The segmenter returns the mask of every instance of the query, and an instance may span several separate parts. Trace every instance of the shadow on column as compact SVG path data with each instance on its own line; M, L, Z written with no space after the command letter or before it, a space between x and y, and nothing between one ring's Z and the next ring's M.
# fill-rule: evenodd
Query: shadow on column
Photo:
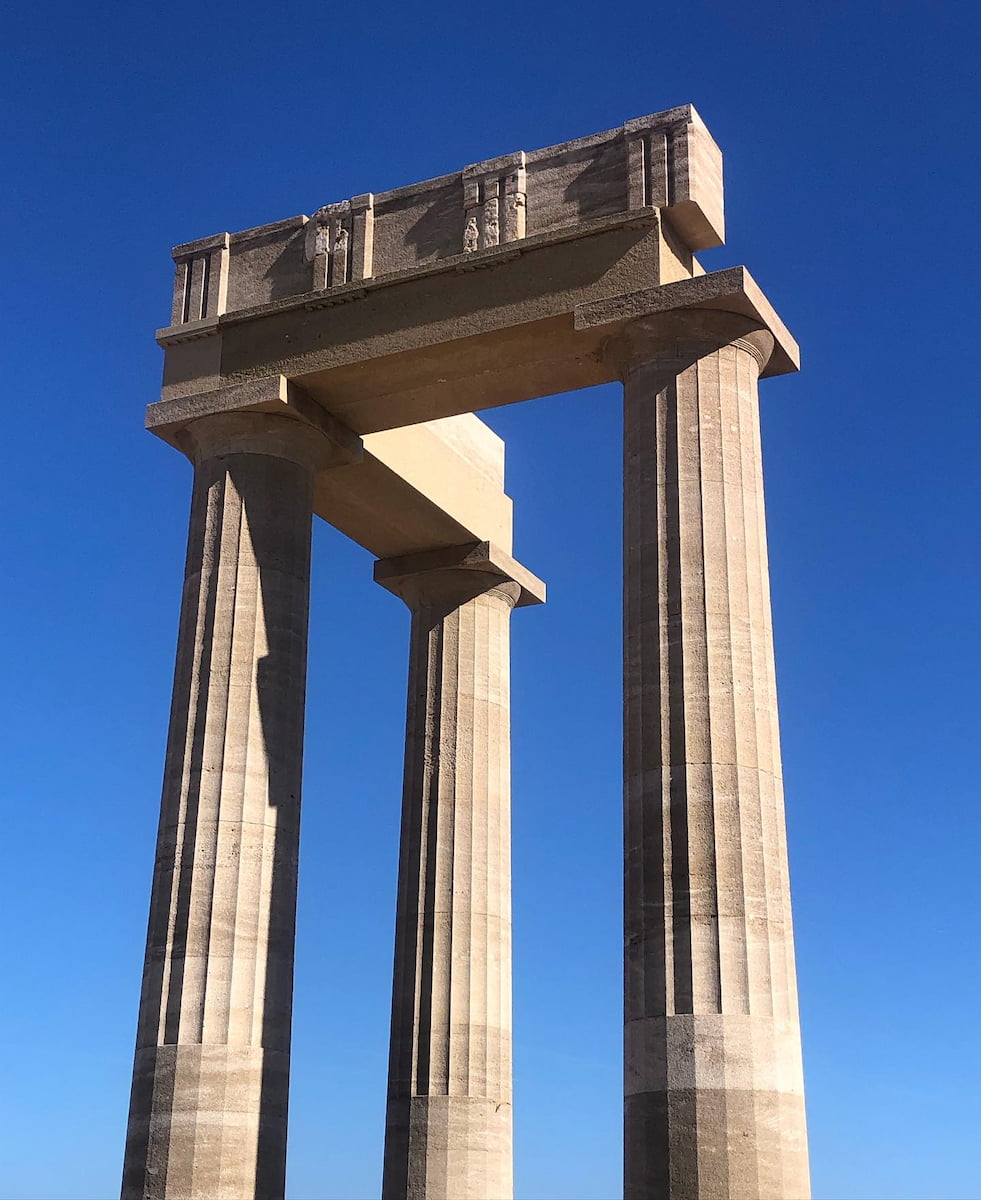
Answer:
M262 459L267 477L256 520L246 508L259 578L260 614L265 626L267 653L257 663L256 687L267 767L268 805L278 810L269 901L268 950L266 958L262 1028L263 1057L255 1188L256 1200L277 1200L285 1194L290 1048L305 698L310 564L312 479L306 468L282 459ZM301 475L306 486L298 486Z

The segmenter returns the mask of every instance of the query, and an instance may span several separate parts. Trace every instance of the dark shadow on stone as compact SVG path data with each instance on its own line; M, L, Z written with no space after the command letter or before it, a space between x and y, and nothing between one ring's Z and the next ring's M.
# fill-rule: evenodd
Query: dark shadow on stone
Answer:
M674 1013L690 1013L694 1011L691 932L691 903L688 858L689 847L687 750L684 700L685 680L684 646L681 634L683 582L681 568L682 521L678 477L678 422L680 418L676 384L671 384L666 393L665 441L664 454L668 476L675 483L668 489L667 536L667 621L669 632L667 658L671 760L667 765L670 773L671 886L672 906L672 960L674 964ZM659 402L652 396L651 404Z
M462 183L457 183L427 194L432 197L432 201L407 231L405 237L406 244L415 247L418 261L422 262L447 258L461 253L463 244L464 216Z
M626 157L622 143L618 138L600 147L585 148L568 156L568 163L582 163L582 170L566 185L562 198L575 208L578 219L583 220L624 212L627 207L627 188Z
M625 1103L625 1161L624 1200L669 1200L673 1195L670 1189L670 1169L669 1110L667 1093L659 1092L627 1096ZM690 1193L678 1193L686 1196Z
M182 870L175 880L177 849L176 833L179 816L185 749L192 705L193 661L200 589L206 588L200 679L204 688L210 687L212 639L216 607L216 570L208 580L201 573L207 506L198 496L219 482L216 473L206 476L195 474L172 703L164 772L162 809L158 834L129 1113L121 1193L124 1199L146 1195L151 1159L157 1173L152 1181L157 1190L166 1183L168 1154L152 1146L154 1114L172 1110L175 1084L174 1063L165 1073L161 1061L179 1041L179 1022L184 973L192 875L186 864L193 862L208 704L206 694L197 696L190 758L186 821L180 850ZM161 1013L168 940L167 925L171 904L161 902L162 891L172 896L176 888L175 929L171 950L167 988L167 1012ZM193 574L200 574L198 589L189 595L187 581ZM164 1019L163 1046L156 1042L162 1014ZM148 1009L147 996L156 1002Z
M282 245L281 251L267 268L263 277L268 283L268 300L273 301L283 298L304 294L312 288L313 272L311 264L305 261L304 254L305 230L302 226L292 233ZM280 241L283 236L279 233L270 237L269 241Z
M427 1122L412 1119L421 1081L428 1078L431 1041L431 987L421 986L418 1037L418 1063L413 1071L415 1018L414 999L420 974L423 980L431 978L433 950L432 891L434 887L436 820L429 821L429 837L425 849L422 845L424 803L435 813L440 764L433 762L429 774L429 791L421 803L413 787L421 761L425 761L427 737L426 719L420 722L413 692L418 690L418 679L428 671L430 662L442 674L442 647L439 643L430 654L430 637L442 638L441 620L428 613L415 611L412 615L405 752L398 889L400 922L396 930L396 953L393 986L392 1019L382 1189L383 1200L401 1200L406 1194L411 1146L418 1148L418 1138L425 1135ZM422 947L418 922L406 917L419 911L420 885L423 881L427 892L427 920L422 931ZM425 860L425 871L419 870L422 855Z
M256 1200L282 1200L285 1190L289 1072L305 690L312 512L312 483L306 468L282 459L254 459L247 465L248 489L242 489L259 576L268 652L257 664L257 697L268 768L268 804L278 810L272 871L262 1030L263 1062L255 1187ZM256 469L262 470L262 486L257 488ZM230 472L234 480L237 468L231 459ZM257 501L254 512L250 511L250 500ZM296 615L304 614L302 629Z
M167 1009L164 1015L164 1044L176 1044L179 1040L179 1027L193 872L188 865L193 863L198 830L198 813L211 679L212 646L217 600L217 553L211 577L206 580L202 576L199 587L207 587L199 680L202 693L192 698L194 673L191 661L179 663L179 669L183 675L180 691L176 693L174 711L190 714L192 701L195 705L195 717L188 771L189 786L181 851L181 870L176 881L177 897L171 953L170 976L167 989ZM187 721L172 730L167 755L168 812L165 819L176 826L179 815L180 781L172 773L183 765L183 748L186 743ZM196 624L197 610L184 596L179 647L194 646L195 639L186 635L184 622ZM205 529L191 528L189 542L199 553L204 546ZM196 502L192 499L192 519L206 519L208 505ZM195 481L195 492L217 484L217 479L203 478ZM204 564L199 556L195 565L200 573ZM219 486L226 488L227 482L223 480ZM166 945L166 932L161 941Z
M671 765L663 761L660 694L647 690L652 677L660 684L660 672L651 669L661 654L659 622L646 606L651 596L660 599L656 576L665 568L660 558L654 485L643 458L637 464L634 449L643 444L653 446L657 437L657 396L644 397L625 405L625 449L624 562L632 585L625 591L632 609L625 620L627 701L624 724L625 768L634 765L634 771L627 776L628 802L625 927L625 953L628 1018L662 1016L667 1013L667 979L660 967L666 960L666 889L663 871L666 815L660 795L650 795L650 779L670 780Z

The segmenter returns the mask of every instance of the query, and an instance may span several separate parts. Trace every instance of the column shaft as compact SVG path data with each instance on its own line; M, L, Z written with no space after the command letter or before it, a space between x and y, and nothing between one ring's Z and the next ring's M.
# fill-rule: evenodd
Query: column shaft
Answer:
M511 971L509 671L509 621L519 586L492 575L461 570L427 574L396 589L413 609L412 622L390 1064L383 1189L383 1200L508 1200L512 1195Z
M798 1015L777 718L757 399L758 372L771 344L767 334L686 344L676 336L664 351L632 365L625 373L625 1193L627 1200L807 1200L809 1187Z
M313 470L302 443L309 433L286 418L237 415L205 418L191 425L195 474L172 708L152 894L122 1192L123 1200L275 1200L284 1196L289 1054L308 609Z

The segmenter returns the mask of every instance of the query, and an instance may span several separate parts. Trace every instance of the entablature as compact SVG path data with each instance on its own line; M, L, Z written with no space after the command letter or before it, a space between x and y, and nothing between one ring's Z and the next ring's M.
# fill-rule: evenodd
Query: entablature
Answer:
M530 238L570 231L599 218L624 218L640 210L658 210L665 216L666 235L688 275L695 271L692 253L724 242L722 156L694 107L686 105L626 122L624 126L531 152L520 151L467 166L462 171L383 192L369 193L323 205L309 217L304 214L235 233L223 233L174 247L175 277L170 336L222 315L250 310L281 300L332 291L417 270Z

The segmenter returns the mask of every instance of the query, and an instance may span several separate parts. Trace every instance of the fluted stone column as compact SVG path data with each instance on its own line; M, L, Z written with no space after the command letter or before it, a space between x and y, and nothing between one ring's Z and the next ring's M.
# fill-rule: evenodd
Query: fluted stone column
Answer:
M376 578L405 601L412 611L407 723L387 1119L382 1200L509 1200L513 1193L512 1147L509 624L513 606L537 599L511 575L475 554L461 565L442 566L448 556L438 553L377 564Z
M763 505L757 379L773 345L771 336L732 314L692 311L647 319L629 328L615 352L622 355L625 398L625 1194L627 1200L803 1200L810 1195Z
M329 444L322 434L286 417L241 413L205 417L191 423L185 434L195 473L174 688L143 982L122 1192L123 1200L280 1200L284 1196L288 1083L309 586L313 470Z

